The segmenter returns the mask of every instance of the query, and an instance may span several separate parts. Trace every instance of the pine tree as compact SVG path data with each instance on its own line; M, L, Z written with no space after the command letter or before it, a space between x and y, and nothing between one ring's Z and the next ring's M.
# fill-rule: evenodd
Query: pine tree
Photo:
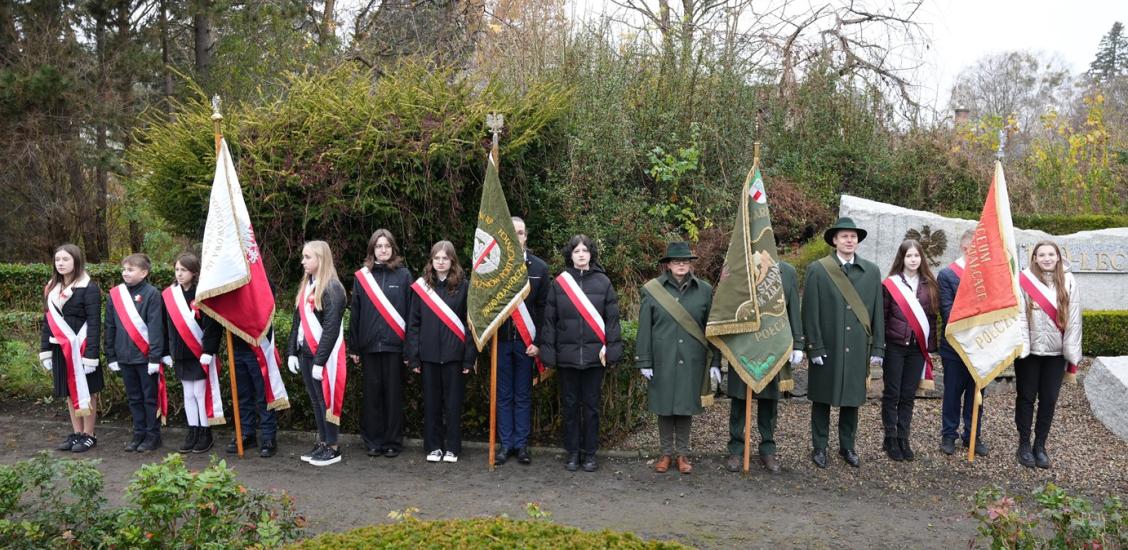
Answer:
M1128 75L1128 37L1124 33L1124 25L1120 22L1115 22L1109 32L1101 39L1096 56L1090 66L1089 75L1095 82L1104 83L1121 76Z

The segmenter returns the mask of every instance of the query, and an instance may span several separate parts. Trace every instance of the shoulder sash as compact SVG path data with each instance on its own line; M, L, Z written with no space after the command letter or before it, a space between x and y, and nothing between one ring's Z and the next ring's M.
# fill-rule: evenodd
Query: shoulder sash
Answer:
M859 294L834 258L827 256L820 259L819 263L823 266L830 279L843 297L850 309L862 325L868 337L872 340L871 321L868 308L866 308Z
M195 314L185 298L183 288L177 284L166 288L162 293L165 309L180 338L198 359L203 356L203 329L196 320ZM204 401L209 426L225 423L218 376L218 370L222 367L217 353L208 364L200 363L206 378Z
M420 277L413 283L411 287L427 306L440 320L446 326L460 339L458 340L465 342L466 332L465 326L463 322L457 315L429 285Z
M601 362L606 353L606 346L605 321L575 280L568 271L563 271L555 280L585 321L602 343L601 354Z
M135 303L131 298L127 286L123 283L114 287L109 293L115 308L115 313L120 324L131 340L146 358L147 363L150 350L148 331L148 326L141 317ZM162 425L167 423L168 406L167 395L167 386L163 364L158 360L158 371L157 416L161 421Z
M369 269L365 267L355 273L356 279L375 308L388 326L392 328L402 341L405 337L406 322L383 292L382 288L377 284Z
M87 343L87 329L88 323L84 323L76 333L67 323L61 312L61 306L55 306L60 301L57 296L63 289L58 285L49 291L45 311L47 325L53 337L60 346L65 363L66 377L71 406L77 416L85 416L91 413L91 400L85 373L82 367L82 359Z
M927 343L930 327L927 316L916 295L908 285L899 276L886 278L883 284L897 304L913 332L925 362L925 368L922 374L922 379L933 380L933 364Z
M676 322L688 333L701 344L708 347L709 345L705 335L701 328L694 320L692 316L681 303L674 299L671 294L657 278L647 281L643 286L662 308L673 317Z
M524 301L521 301L518 306L511 315L513 323L526 347L533 345L537 332L537 328ZM539 356L535 356L534 361L539 374L545 373L545 367Z
M1056 293L1043 283L1027 268L1021 271L1019 275L1019 282L1021 287L1025 292L1049 317L1054 326L1057 327L1064 337L1065 327L1058 324L1058 311L1056 305ZM1077 372L1077 365L1071 364L1067 365L1068 372L1073 373Z
M326 421L339 425L344 402L347 373L346 359L347 355L344 338L344 324L341 323L339 331L328 359L324 366L324 372L321 382L326 408ZM323 333L323 327L315 315L311 299L307 298L308 287L303 290L299 300L301 330L312 355L316 355L319 347L320 339Z

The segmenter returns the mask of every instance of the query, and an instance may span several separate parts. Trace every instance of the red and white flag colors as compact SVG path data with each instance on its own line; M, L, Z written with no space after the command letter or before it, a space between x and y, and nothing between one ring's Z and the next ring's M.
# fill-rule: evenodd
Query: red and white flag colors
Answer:
M1035 302L1051 320L1064 336L1066 327L1059 322L1059 313L1056 304L1057 297L1056 292L1048 287L1033 274L1027 267L1020 274L1019 279L1021 288L1031 300ZM1067 368L1067 374L1075 376L1078 370L1077 364L1068 363ZM1072 274L1066 273L1067 281L1072 278Z
M924 389L934 389L933 365L927 342L930 335L930 325L926 314L915 293L899 275L884 279L883 284L886 288L906 319L917 341L921 353L924 359L924 369L922 373L922 385Z
M386 323L397 335L401 341L405 339L405 321L387 297L366 266L355 273L356 279L360 284L365 294Z
M326 421L339 425L343 407L347 374L346 362L347 356L344 335L344 323L342 323L332 349L325 364L321 382L326 408ZM311 282L302 292L299 298L300 328L302 337L309 347L311 354L317 355L323 328L313 310L313 292L314 286Z
M91 414L91 399L83 364L83 357L87 343L87 322L76 332L67 324L61 312L62 306L72 296L74 287L89 285L89 276L84 274L69 287L65 288L60 284L56 285L47 293L46 318L51 337L60 345L65 365L56 365L55 368L65 368L70 405L76 416L86 416Z
M201 267L196 296L199 307L238 337L250 344L257 346L270 329L275 302L265 271L239 181L225 140L221 140L211 192L201 256Z
M165 289L162 294L165 309L182 341L198 359L203 356L203 330L196 318L197 312L193 310L186 299L182 288L177 284ZM204 401L209 426L225 424L219 383L218 370L222 368L218 358L214 355L208 363L200 363L206 378Z
M536 325L526 304L522 301L518 306L511 316L516 329L526 347L534 345L535 338L537 333ZM543 375L546 369L539 356L535 356L534 361L538 371L538 375Z
M115 311L119 325L124 329L131 340L145 357L150 354L150 346L148 332L148 326L142 318L125 284L119 284L109 292ZM158 375L157 416L163 424L167 423L168 402L167 397L167 386L163 366L158 361Z
M466 334L466 329L464 323L458 316L435 292L422 278L418 278L411 287L424 303L461 341L465 342Z
M600 358L601 362L605 362L606 346L605 321L569 272L565 271L555 278L567 297L602 343Z

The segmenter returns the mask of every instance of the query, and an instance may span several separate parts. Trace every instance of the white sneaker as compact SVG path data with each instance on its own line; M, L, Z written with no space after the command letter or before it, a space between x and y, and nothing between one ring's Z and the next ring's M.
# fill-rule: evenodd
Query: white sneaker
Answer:
M429 462L439 462L443 460L443 454L441 450L436 449L432 451L427 455L426 460Z
M458 461L458 456L452 452L447 451L442 458L442 462L455 463Z

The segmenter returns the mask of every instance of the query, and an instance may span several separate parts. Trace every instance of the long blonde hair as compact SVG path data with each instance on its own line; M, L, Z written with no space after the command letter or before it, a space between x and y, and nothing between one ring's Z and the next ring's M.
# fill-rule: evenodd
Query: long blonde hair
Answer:
M303 247L303 251L307 249L318 259L318 267L314 277L315 286L312 298L315 310L323 310L322 298L326 289L332 281L339 281L334 264L331 250L327 242L318 240L306 242ZM309 283L310 275L303 274L295 300L298 307L302 307L301 300L302 294Z
M1031 252L1031 257L1029 265L1030 271L1041 279L1046 273L1051 273L1055 285L1057 314L1056 322L1059 328L1064 329L1068 318L1069 294L1065 281L1064 262L1060 249L1057 244L1049 240L1043 240L1036 243ZM1052 272L1046 272L1036 263L1037 251L1043 246L1051 246L1058 255L1058 262ZM1028 300L1027 306L1028 319L1032 312L1033 300Z

